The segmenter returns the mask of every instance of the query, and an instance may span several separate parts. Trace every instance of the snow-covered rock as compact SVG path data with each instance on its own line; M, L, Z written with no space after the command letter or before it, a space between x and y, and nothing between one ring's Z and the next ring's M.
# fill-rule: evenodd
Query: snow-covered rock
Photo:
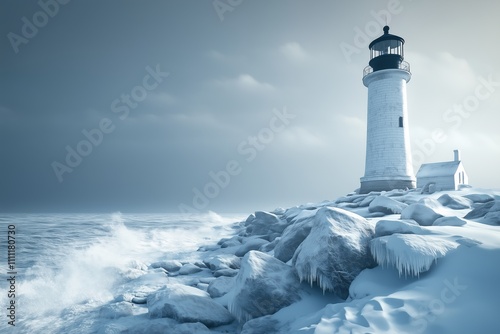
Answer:
M197 261L195 261L194 264L195 265L203 269L208 268L208 267L203 261L199 260Z
M208 327L215 327L228 324L234 321L233 317L224 307L212 300L207 292L200 290L196 288L180 284L171 284L159 290L148 297L147 304L150 318L170 318L182 322L198 322L202 323Z
M226 294L231 290L234 285L235 278L233 277L229 277L221 276L211 282L208 286L207 292L209 293L212 298L217 298L222 296Z
M361 201L367 196L366 194L353 194L351 195L340 197L334 202L335 204L348 203L354 203L358 201L358 200ZM379 195L381 193L370 193L370 194L367 195Z
M500 200L495 200L493 205L486 214L483 219L482 222L487 224L496 225L500 225Z
M277 207L279 208L276 208L272 211L271 212L272 214L279 215L283 215L285 213L285 209L281 207Z
M197 323L185 323L179 324L174 326L170 333L181 334L209 334L213 333L203 324L199 322L195 322ZM149 332L147 332L147 334L152 334ZM162 332L163 334L166 332Z
M433 263L439 258L445 256L447 252L458 247L458 242L450 241L438 236L425 235L425 236L410 234L392 234L392 235L376 238L371 241L370 248L374 258L380 266L394 266L398 271L400 276L403 274L417 277L420 273L428 271Z
M131 303L124 301L121 302L108 304L106 304L100 308L99 313L100 318L116 319L121 317L125 317L139 314L144 313L143 309L138 307Z
M487 194L476 193L474 194L469 194L462 196L464 197L471 200L472 202L477 203L485 203L491 201L492 201L495 199L493 195Z
M219 245L223 248L233 247L241 245L241 237L239 236L234 236L230 238L224 238L219 241L218 244Z
M217 278L223 276L229 277L233 277L237 275L239 271L240 270L235 269L231 269L229 268L227 269L220 269L214 272L213 275Z
M444 216L448 214L452 215L456 215L453 209L450 209L444 206L436 199L428 197L425 197L420 199L417 203L422 204L434 210L435 212Z
M297 249L292 260L301 281L306 280L312 284L316 282L323 290L330 290L342 297L346 297L349 285L361 270L374 266L369 250L369 242L373 236L373 229L370 223L361 216L339 208L325 207L317 211L313 226L309 234Z
M386 216L388 214L386 214L382 212L371 212L373 213L367 212L369 213L360 213L359 215L365 218L377 218Z
M362 201L359 202L359 207L365 207L369 206L369 205L374 199L378 197L378 196L371 195L363 198Z
M213 277L199 277L198 280L199 282L208 284L215 280L217 278Z
M210 270L215 271L222 269L239 269L241 260L239 257L232 254L218 254L216 255L212 255L207 257L203 259L203 262Z
M438 198L438 202L445 206L449 208L458 210L463 209L467 209L471 207L472 202L470 199L459 196L448 194L444 194Z
M493 201L488 201L488 202L476 204L474 207L474 209L469 212L464 218L467 219L476 219L485 216L494 205L496 203Z
M443 217L439 218L433 222L433 226L462 226L466 224L467 223L464 219L454 216L451 217Z
M370 203L368 207L369 212L381 212L387 214L397 214L401 213L403 209L405 209L408 205L385 196L378 196L372 201Z
M256 218L255 213L251 213L253 214L250 214L247 218L244 223L245 226L249 225L252 221Z
M228 308L232 314L241 321L247 321L251 319L274 313L300 299L299 292L300 283L294 269L277 259L267 254L257 251L249 251L242 260L240 272L236 277L234 287L228 294Z
M265 245L265 244L269 243L268 241L261 238L250 238L244 243L235 251L235 255L239 257L242 257L251 250L259 250L261 246Z
M304 210L298 207L292 207L288 209L287 209L283 215L282 218L283 218L289 223L290 223Z
M410 219L414 220L423 226L431 226L435 220L443 216L443 215L437 213L430 207L424 204L420 203L415 203L410 205L401 212L401 219Z
M267 235L273 233L282 233L287 225L286 221L283 221L275 214L263 211L255 211L255 217L249 221L248 218L245 223L246 227L246 235Z
M180 324L175 321L171 319L152 319L147 321L141 322L130 328L126 329L122 331L116 331L112 329L105 331L101 334L127 334L131 333L136 334L163 334L167 333L184 334L209 334L213 333L206 326L199 322L193 323L186 323Z
M179 273L181 275L188 275L196 273L202 271L202 268L190 263L187 263L180 268Z
M168 271L169 272L175 272L179 270L182 266L181 262L177 260L168 260L164 261L159 261L151 263L150 267L154 269L158 268L162 268Z
M344 203L340 203L337 205L336 206L341 208L348 209L352 209L359 208L359 204L358 203L354 203L346 202Z
M426 234L427 232L419 226L416 222L412 221L392 220L381 220L377 222L375 229L375 237L385 236L397 233L404 234Z
M269 252L273 250L276 246L280 238L279 237L275 237L273 241L269 242L266 244L262 245L259 249L260 251L265 252Z
M309 234L313 225L314 221L314 216L299 219L294 223L286 228L282 236L279 240L274 250L274 256L280 260L286 262L290 260L293 256L296 250ZM317 209L313 212L316 213Z
M252 319L245 323L242 329L240 334L269 334L280 333L280 322L270 316L263 316L263 317Z

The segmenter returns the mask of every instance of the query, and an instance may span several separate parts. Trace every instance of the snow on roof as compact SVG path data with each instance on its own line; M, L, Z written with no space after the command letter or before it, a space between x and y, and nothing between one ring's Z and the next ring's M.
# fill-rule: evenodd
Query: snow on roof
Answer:
M419 177L428 177L447 176L454 175L460 165L461 161L450 161L448 162L442 162L434 163L422 164L416 176Z

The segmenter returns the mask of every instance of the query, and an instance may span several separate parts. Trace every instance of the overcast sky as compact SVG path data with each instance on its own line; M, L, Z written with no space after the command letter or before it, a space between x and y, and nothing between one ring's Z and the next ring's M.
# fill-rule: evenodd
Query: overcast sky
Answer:
M62 1L32 1L2 0L0 12L0 148L1 156L0 211L7 212L113 212L179 212L179 206L198 211L245 212L337 198L359 187L359 179L364 173L367 89L362 84L362 71L369 61L368 42L382 34L382 27L388 21L392 33L405 38L405 60L411 64L412 78L407 87L411 142L416 172L421 163L452 160L454 148L459 148L472 185L500 189L500 66L499 21L500 4L496 1L366 1L298 0L142 1L110 0Z

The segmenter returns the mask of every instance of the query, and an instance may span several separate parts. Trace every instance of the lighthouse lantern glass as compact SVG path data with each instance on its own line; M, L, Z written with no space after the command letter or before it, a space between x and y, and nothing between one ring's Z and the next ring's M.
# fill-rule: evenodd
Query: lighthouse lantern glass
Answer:
M376 58L376 57L384 55L391 54L399 55L404 58L403 49L403 45L402 41L398 40L383 40L373 45L370 50L370 59Z

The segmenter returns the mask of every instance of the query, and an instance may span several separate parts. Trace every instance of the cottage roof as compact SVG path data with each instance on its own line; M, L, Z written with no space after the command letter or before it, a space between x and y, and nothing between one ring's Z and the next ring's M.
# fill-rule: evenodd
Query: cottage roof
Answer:
M417 178L433 177L444 176L451 176L455 174L458 168L462 161L450 161L448 162L442 162L422 164L417 174Z

